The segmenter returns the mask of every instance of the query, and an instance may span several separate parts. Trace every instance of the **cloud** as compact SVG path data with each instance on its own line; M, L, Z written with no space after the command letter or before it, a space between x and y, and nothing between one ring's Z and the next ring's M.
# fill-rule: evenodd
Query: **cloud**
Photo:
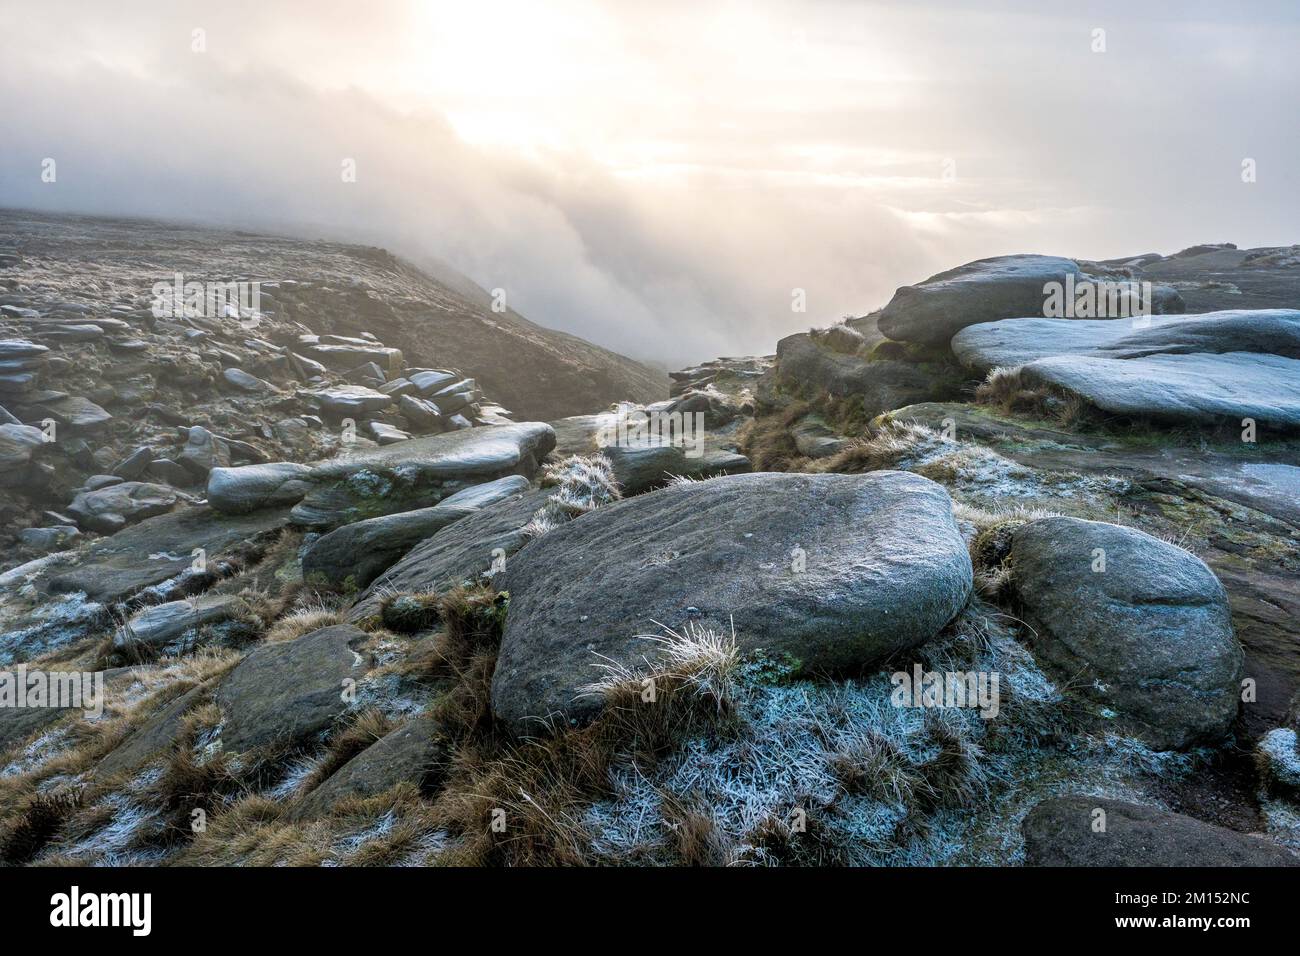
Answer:
M533 5L411 4L364 9L352 3L252 4L99 5L52 1L0 13L0 97L6 105L0 205L150 216L373 242L420 261L445 261L487 288L505 288L510 305L532 319L635 356L677 365L721 354L770 351L779 335L882 305L896 287L974 257L1037 250L1096 258L1230 239L1244 245L1292 243L1300 186L1296 152L1296 15L1279 4L1255 7L1253 20L1219 14L1209 5L1143 9L1100 3L1084 16L1013 3L984 14L945 4L557 4L539 18ZM1260 181L1245 186L1238 175L1242 158L1256 159ZM44 156L58 160L57 184L38 179ZM1107 52L1089 49L1097 26L1107 29ZM356 160L357 182L342 182L343 159ZM805 290L808 312L791 311L793 290ZM204 29L205 52L192 51L193 29Z

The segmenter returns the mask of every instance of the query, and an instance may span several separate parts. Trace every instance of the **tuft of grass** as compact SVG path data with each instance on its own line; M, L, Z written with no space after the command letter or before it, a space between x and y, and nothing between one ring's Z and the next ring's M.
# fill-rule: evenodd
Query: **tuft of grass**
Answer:
M836 473L858 473L897 468L908 459L942 439L930 429L916 423L885 420L880 424L869 427L867 435L854 441L835 454L815 462L809 470Z
M324 754L311 771L301 782L297 790L302 793L307 793L322 783L341 767L363 751L393 730L393 721L379 709L371 708L361 712L343 729L332 736Z
M340 611L319 605L299 609L277 620L267 633L265 639L266 643L274 643L292 641L321 628L342 623L344 619Z
M435 627L441 619L442 596L435 592L415 592L386 594L381 603L380 620L383 626L399 633L415 633Z
M17 813L0 832L0 860L7 864L19 865L31 862L51 841L67 821L82 806L82 791L67 789L50 793L39 793L29 796L18 809Z
M1090 404L1076 393L1030 380L1024 373L1022 366L1009 367L997 367L990 370L985 379L975 390L975 402L993 406L1005 413L1021 413L1056 422L1064 427L1080 424L1091 418L1092 412Z
M812 406L805 402L795 402L778 413L760 418L754 418L746 422L737 433L738 448L751 460L754 471L798 471L807 460L798 450L791 428L812 411Z
M600 453L586 456L572 456L545 467L540 483L541 487L555 489L523 530L525 537L537 537L579 516L611 502L621 499L621 490L614 476L612 464L606 456Z

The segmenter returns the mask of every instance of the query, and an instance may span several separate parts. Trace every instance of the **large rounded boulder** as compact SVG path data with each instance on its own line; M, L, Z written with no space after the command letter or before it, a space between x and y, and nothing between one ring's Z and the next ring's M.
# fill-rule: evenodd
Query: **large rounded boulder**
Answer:
M1013 580L1026 622L1032 630L1034 654L1062 679L1118 715L1122 724L1157 748L1170 749L1223 738L1237 713L1244 653L1233 632L1227 594L1213 572L1195 555L1136 529L1074 518L1056 517L1027 522L1012 533L1010 558Z
M599 699L582 695L582 688L601 676L599 664L613 662L635 668L655 658L657 644L642 637L694 624L730 634L733 624L739 649L779 657L803 673L850 672L928 641L964 606L972 585L972 568L945 489L928 479L902 472L884 471L861 475L751 474L681 484L603 507L544 535L510 558L500 586L510 592L510 606L492 691L494 713L518 729L528 729L531 718L587 719L601 707Z

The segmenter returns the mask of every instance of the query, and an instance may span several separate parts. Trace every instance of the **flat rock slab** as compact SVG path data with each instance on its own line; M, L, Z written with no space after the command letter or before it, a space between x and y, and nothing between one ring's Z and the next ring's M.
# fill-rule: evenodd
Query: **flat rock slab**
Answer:
M535 422L477 428L411 439L398 444L318 464L310 470L311 491L291 510L291 523L324 530L368 518L432 506L445 497L468 486L515 474L531 478L543 457L554 447L555 435L548 424Z
M1139 331L1132 319L1075 320L1039 318L1014 318L968 326L955 334L950 343L951 350L962 364L982 372L998 367L1015 367L1046 357L1088 353ZM1151 316L1146 318L1154 326L1191 317Z
M663 635L659 624L679 630L691 622L730 634L733 621L741 649L785 656L802 672L850 672L929 640L966 604L973 571L945 489L919 475L884 471L861 475L753 474L679 485L603 507L545 534L509 560L500 588L510 591L511 601L492 691L494 713L518 729L529 729L531 720L556 714L575 719L589 718L601 705L594 697L578 698L582 687L601 676L596 666L606 658L632 666L655 654L656 644L637 635Z
M1158 354L1132 359L1117 359L1092 355L1054 356L1025 364L1022 375L1076 393L1100 409L1118 415L1199 422L1209 424L1231 421L1238 424L1245 418L1290 429L1300 428L1300 360L1256 353L1192 354Z
M1077 285L1104 278L1085 273L1073 259L1041 255L1011 255L978 260L938 274L912 286L901 287L879 315L879 330L892 339L942 346L966 326L1012 318L1044 316L1048 295L1045 287L1049 282L1065 285L1068 276ZM1160 313L1182 313L1185 307L1181 299L1170 287L1153 288L1153 311Z
M1052 356L1086 354L1125 359L1162 353L1171 354L1245 352L1300 358L1300 310L1273 309L1269 310L1234 310L1192 315L1158 316L1105 320L1085 320L1017 318L970 326L957 333L951 341L952 351L962 363L982 371L995 367L1014 367Z
M622 493L628 496L637 495L662 485L674 477L699 478L751 472L752 468L750 460L740 453L718 448L705 448L698 456L678 445L662 444L634 445L628 446L603 446L600 450L609 460Z
M550 490L542 489L529 491L481 510L440 530L414 547L361 594L347 614L347 619L354 623L379 614L383 595L389 593L442 592L463 582L473 582L490 569L498 558L506 562L529 541L522 530L548 499Z
M186 714L198 704L206 692L206 685L192 688L165 705L142 724L100 761L96 768L96 777L102 780L119 774L134 772L171 749L182 727Z
M1042 801L1022 822L1027 866L1182 867L1300 866L1300 857L1265 838L1241 833L1173 812L1106 799L1084 796L1065 796ZM1105 813L1105 831L1096 829L1097 811Z
M347 625L336 625L313 631L294 640L259 646L233 669L217 689L216 698L225 718L220 737L224 751L241 753L259 746L277 744L292 746L304 744L324 733L350 706L343 698L346 679L360 680L369 668L369 661L353 649L366 639L364 632Z
M1223 738L1237 714L1244 654L1233 632L1227 594L1211 570L1197 556L1136 529L1060 516L1029 522L1013 531L1010 556L1011 576L1027 622L1033 630L1034 655L1059 677L1118 713L1121 723L1159 749L1178 748Z
M389 733L356 756L305 796L289 811L290 820L309 819L328 812L345 798L374 796L404 781L422 787L428 778L436 774L447 759L447 744L440 735L437 721L429 716L419 716Z
M203 548L210 563L244 541L251 541L278 530L286 523L284 513L266 512L243 516L225 516L201 506L184 508L169 514L145 520L112 536L91 543L76 558L76 567L59 567L37 584L40 590L59 593L84 592L91 600L107 603L120 602L144 588L161 583L189 569L194 559L193 550Z
M474 486L452 495L433 507L383 516L349 524L323 535L310 545L303 556L303 573L305 582L352 590L365 588L380 574L401 558L413 547L444 527L528 489L529 481L524 476L513 475L496 481Z

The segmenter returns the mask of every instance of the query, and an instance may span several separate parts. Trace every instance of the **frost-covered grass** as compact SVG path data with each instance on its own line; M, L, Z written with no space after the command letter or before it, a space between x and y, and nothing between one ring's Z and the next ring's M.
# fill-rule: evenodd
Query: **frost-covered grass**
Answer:
M541 487L554 489L543 506L536 512L523 530L526 537L537 537L580 515L621 498L621 493L608 458L601 453L585 456L571 456L545 467L540 483Z
M1097 740L1074 733L1069 703L1014 637L1009 622L978 603L914 658L926 670L999 673L1001 704L998 716L985 720L976 710L894 707L889 671L836 683L743 681L734 691L735 716L726 733L697 735L652 766L629 758L612 762L610 794L592 804L584 819L596 858L605 862L681 862L682 833L690 834L689 847L713 846L713 861L736 864L829 864L896 865L1009 862L1020 852L1018 823L1038 799L1066 789L1133 797L1145 776L1182 771L1182 764L1165 761L1128 739ZM911 660L893 662L900 671L910 668Z

